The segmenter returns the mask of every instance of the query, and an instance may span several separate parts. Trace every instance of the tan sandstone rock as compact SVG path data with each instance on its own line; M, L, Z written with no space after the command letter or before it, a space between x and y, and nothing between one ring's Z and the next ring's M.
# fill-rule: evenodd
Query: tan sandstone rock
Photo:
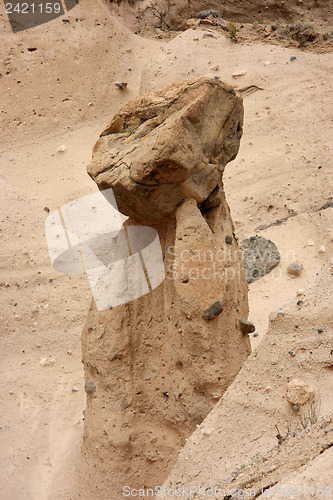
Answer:
M250 352L249 338L241 333L239 319L248 316L247 285L236 238L228 245L225 240L234 230L222 183L222 174L225 164L237 155L242 128L243 111L241 98L234 90L215 79L202 78L194 81L177 83L161 92L139 98L131 102L116 115L95 146L93 160L88 170L100 188L113 188L121 212L130 216L124 226L150 225L158 231L164 259L166 276L162 284L141 298L100 312L92 302L83 333L83 358L86 380L95 384L97 390L86 399L84 452L90 464L91 476L98 497L99 473L112 493L112 498L122 498L121 485L159 485L166 478L186 438L214 407L218 399L212 395L222 395L236 376Z

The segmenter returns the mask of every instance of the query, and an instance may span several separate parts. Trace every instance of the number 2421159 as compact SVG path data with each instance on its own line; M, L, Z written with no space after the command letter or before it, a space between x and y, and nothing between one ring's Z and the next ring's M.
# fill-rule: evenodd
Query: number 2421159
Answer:
M17 4L9 3L5 4L7 14L11 14L15 13L20 14L32 14L36 13L45 14L54 14L52 13L59 14L61 11L61 3L28 3L24 2L22 3L15 3Z

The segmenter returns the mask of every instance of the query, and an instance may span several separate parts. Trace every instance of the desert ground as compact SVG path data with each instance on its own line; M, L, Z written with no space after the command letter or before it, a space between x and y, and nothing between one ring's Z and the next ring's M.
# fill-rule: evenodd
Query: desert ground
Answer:
M177 81L204 76L217 77L242 92L244 107L244 131L237 159L228 164L223 176L226 195L239 241L257 235L273 240L280 252L281 262L272 272L249 285L249 320L256 325L256 335L250 334L253 352L247 368L250 379L258 381L252 412L243 414L240 374L226 396L225 408L221 400L203 425L209 439L227 419L249 427L250 438L256 441L255 418L264 440L252 456L276 442L269 419L259 419L261 398L265 399L273 384L271 371L266 367L275 348L264 344L268 327L270 343L276 332L276 342L286 347L275 353L278 372L294 376L297 370L291 366L287 351L293 349L293 340L282 335L300 317L306 332L324 330L326 346L332 346L332 235L333 139L332 75L333 69L331 27L333 18L329 19L325 10L306 11L306 19L315 26L316 40L303 42L287 36L275 37L272 24L304 22L301 4L284 19L271 5L267 16L254 10L249 19L228 9L221 14L236 25L237 41L228 32L210 24L185 27L187 18L196 17L196 11L172 16L161 2L161 9L174 30L152 26L155 21L148 18L144 26L135 19L149 2L113 5L103 1L83 0L68 13L40 26L13 33L4 6L0 5L0 41L1 136L0 151L1 212L1 323L0 460L1 496L2 500L91 499L118 498L101 482L97 493L92 485L78 486L84 430L83 413L86 402L84 374L81 359L81 335L91 300L91 292L87 277L82 274L65 274L55 271L51 265L45 232L45 221L49 213L69 202L98 190L86 170L91 160L92 149L100 133L120 107L138 95L159 90ZM171 469L166 470L164 480L173 485L200 477L203 484L214 484L217 452L204 441L195 448L190 438L168 480ZM314 372L321 394L320 418L332 416L332 365L326 365ZM332 486L333 469L332 458L322 454L302 475L322 486ZM236 461L243 448L244 434L231 435L220 444L230 462L226 469L242 465ZM294 260L303 265L298 277L288 275L287 268ZM276 331L270 319L279 312L281 319ZM304 316L297 303L301 298L309 306ZM203 1L197 3L197 11L212 7ZM120 81L128 83L123 91L114 84ZM256 364L253 355L257 350L261 362Z

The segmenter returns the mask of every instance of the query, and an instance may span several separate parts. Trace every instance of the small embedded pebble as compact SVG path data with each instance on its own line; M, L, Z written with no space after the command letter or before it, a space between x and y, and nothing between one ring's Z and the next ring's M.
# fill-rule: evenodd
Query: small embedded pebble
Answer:
M96 386L94 382L86 382L85 385L85 391L88 393L92 393L96 392Z
M52 358L51 359L49 358L41 358L40 362L39 362L41 366L51 366L56 363L56 359Z
M292 276L293 277L299 276L301 272L302 268L302 264L296 263L298 262L294 262L290 264L287 269L288 274Z
M61 145L58 149L58 152L64 152L66 149L65 145Z
M267 66L271 65L271 61L266 61L265 60L264 65Z
M311 240L308 241L308 246L314 246L314 242Z
M258 337L259 335L259 333L258 332L254 332L253 337Z
M117 82L115 82L115 86L116 86L121 90L123 90L127 88L127 82L121 81Z
M293 351L288 351L288 352L293 358L295 356L295 352Z
M77 392L80 390L78 388L74 387L72 388L72 392Z
M317 331L319 333L323 333L324 330L322 328L318 328Z
M225 243L228 244L232 244L233 239L232 238L230 235L227 235L225 238Z
M290 61L292 61L296 60L296 56L291 56L290 59Z
M49 213L50 211L50 209L49 208L45 206L44 208L44 212L45 211Z
M299 296L303 295L305 291L303 289L299 289L298 291L297 289L296 295Z
M243 318L240 318L239 323L240 323L240 327L243 334L247 334L255 332L255 325L251 322Z
M326 252L326 248L323 246L322 245L319 249L319 253L325 253Z
M202 317L207 320L211 320L215 318L220 314L222 313L223 309L221 302L217 301L217 302L213 304L207 309L202 313Z
M203 436L207 437L211 436L211 435L213 431L214 430L210 429L202 428L201 431L203 435Z
M232 73L232 77L234 78L238 78L242 76L246 75L247 72L245 71L240 71Z
M298 307L299 306L304 303L303 302L302 300L298 300L297 303Z

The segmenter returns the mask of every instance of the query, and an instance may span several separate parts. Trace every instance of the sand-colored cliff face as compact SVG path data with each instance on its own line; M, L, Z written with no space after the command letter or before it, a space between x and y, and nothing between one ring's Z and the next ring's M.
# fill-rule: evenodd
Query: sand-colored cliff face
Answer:
M151 224L152 215L160 238L166 274L163 284L142 297L106 311L97 311L93 303L90 309L83 335L83 357L86 381L93 381L97 390L88 397L85 418L85 453L91 464L104 472L113 488L119 489L121 485L142 482L151 486L161 483L187 437L210 411L235 377L250 353L250 339L240 331L239 319L248 315L247 289L229 209L223 192L222 172L226 162L237 154L242 126L242 106L240 97L229 87L214 79L201 79L168 88L165 98L174 105L163 106L144 120L139 118L132 128L127 124L121 133L118 129L108 138L109 150L102 138L97 144L89 172L100 166L99 172L106 171L103 187L114 187L124 212L131 216L126 222L127 230L138 223L135 217L135 204L138 209L138 219ZM124 196L133 187L131 170L138 172L138 164L146 180L153 171L154 183L135 183L132 195ZM155 135L153 158L147 157L147 164L140 163L137 158L144 158L145 145L151 134ZM163 201L163 190L168 190L174 207L166 219ZM140 117L137 107L153 98L149 96L130 103L131 116ZM126 157L127 176L121 161L111 153L117 143L118 154ZM176 191L180 169L183 176L183 186ZM119 142L131 145L132 154L120 147ZM170 161L169 152L178 156L178 163ZM171 197L173 182L178 198ZM103 151L104 157L115 164L102 163ZM155 125L154 132L149 131L152 120ZM122 168L118 177L116 171L119 164ZM164 170L169 174L167 185Z

